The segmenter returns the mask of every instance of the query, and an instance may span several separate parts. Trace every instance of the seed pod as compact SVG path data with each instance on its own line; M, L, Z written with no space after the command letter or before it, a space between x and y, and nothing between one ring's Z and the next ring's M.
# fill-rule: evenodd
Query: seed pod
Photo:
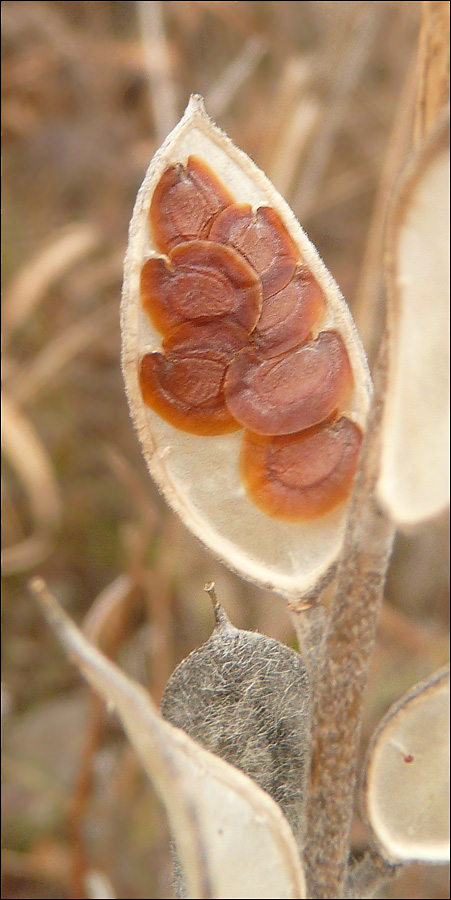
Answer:
M222 608L215 605L216 626L209 640L180 663L169 680L162 699L161 710L163 717L173 725L182 729L204 747L248 775L279 804L290 824L298 844L302 846L306 793L305 788L310 749L310 709L307 673L299 654L277 641L260 634L239 630L232 626Z
M363 801L366 816L384 856L390 861L420 861L435 863L449 862L450 832L449 802L450 784L450 677L448 668L436 673L426 681L415 686L388 711L376 730L367 753Z
M450 218L449 201L450 179L450 126L449 107L442 112L427 138L410 158L400 179L387 216L386 237L386 276L388 296L389 352L389 375L382 433L381 469L378 486L379 500L397 526L408 531L426 521L445 512L450 504L450 463L449 444L450 422L450 341Z
M185 115L153 159L137 199L126 258L122 309L123 369L129 403L150 471L166 498L190 529L223 561L241 575L287 596L313 595L331 575L341 546L369 403L370 381L364 354L348 310L338 288L288 207L261 171L208 120L200 97L192 97ZM286 435L305 448L311 436L318 459L305 478L300 464L281 471L288 454L278 452L278 470L255 464L245 448L260 434L277 443ZM278 500L281 479L286 502L261 503L249 485L257 482ZM352 450L339 436L352 433ZM313 486L321 496L321 502L311 502Z

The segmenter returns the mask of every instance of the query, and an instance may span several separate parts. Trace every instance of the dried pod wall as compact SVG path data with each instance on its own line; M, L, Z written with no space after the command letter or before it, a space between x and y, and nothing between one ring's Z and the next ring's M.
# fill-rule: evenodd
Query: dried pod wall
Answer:
M129 404L150 472L169 503L208 548L242 576L289 597L312 594L329 578L339 553L369 405L370 380L364 354L351 317L338 288L286 203L259 169L208 119L200 97L192 97L185 115L152 160L134 209L126 259L122 310L123 368Z

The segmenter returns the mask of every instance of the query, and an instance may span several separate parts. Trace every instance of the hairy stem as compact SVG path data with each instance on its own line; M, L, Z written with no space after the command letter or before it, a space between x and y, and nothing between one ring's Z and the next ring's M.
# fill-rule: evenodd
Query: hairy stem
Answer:
M394 528L379 508L374 497L380 452L380 431L386 376L386 343L384 339L376 369L374 400L363 451L359 477L357 482L333 600L325 637L322 669L315 694L316 703L313 724L312 772L308 815L305 860L310 898L343 898L347 871L354 792L364 690L373 649L384 584L394 538Z
M315 691L321 669L324 650L324 637L328 613L326 607L320 602L315 601L309 606L308 601L304 607L289 602L288 607L290 615L296 634L301 656L307 669L312 695Z

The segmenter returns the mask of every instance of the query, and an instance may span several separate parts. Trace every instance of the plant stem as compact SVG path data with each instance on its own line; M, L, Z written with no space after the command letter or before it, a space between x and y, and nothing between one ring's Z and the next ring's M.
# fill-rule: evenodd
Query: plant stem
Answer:
M354 496L325 639L322 669L316 690L312 740L313 744L312 767L305 860L309 896L315 900L343 898L350 846L350 836L364 688L374 645L378 618L383 596L383 589L394 538L394 528L378 507L375 496L380 451L380 431L386 376L386 343L384 339L375 373L375 394L362 454L362 459Z
M422 0L422 14L418 52L417 75L417 92L414 137L415 146L419 145L432 128L441 110L449 101L450 69L450 47L449 43L450 5L448 0Z
M324 638L328 614L326 606L320 600L308 603L303 607L296 603L288 601L288 609L297 637L300 654L307 669L312 696L316 689L323 661L324 649Z

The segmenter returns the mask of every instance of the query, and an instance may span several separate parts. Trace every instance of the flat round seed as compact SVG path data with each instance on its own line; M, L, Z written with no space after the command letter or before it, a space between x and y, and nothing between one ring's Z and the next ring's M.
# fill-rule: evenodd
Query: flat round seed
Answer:
M154 326L163 334L168 334L171 330L184 322L191 321L200 324L224 319L238 325L248 332L253 329L260 315L262 302L260 282L255 272L241 256L228 247L206 241L191 241L179 245L169 254L169 261L161 258L148 259L141 272L141 301Z
M235 356L228 369L224 388L227 405L231 413L243 426L256 433L270 435L290 434L313 426L328 419L345 399L353 384L352 370L343 340L336 331L324 331L316 339L299 348L270 359L262 358L252 346L246 347Z
M156 186L151 202L149 214L151 231L157 248L163 253L167 253L178 243L206 237L212 222L218 213L234 201L232 196L206 163L195 156L189 156L186 165L180 163L167 167Z
M298 346L308 339L313 328L324 312L325 306L324 296L315 278L306 267L302 266L297 269L291 281L279 292L264 300L260 317L257 323L253 338L258 348L259 354L263 356L274 356L292 349Z
M293 435L271 437L259 435L246 431L243 440L240 461L241 476L248 495L259 509L273 518L289 521L309 521L324 515L339 505L350 495L357 467L362 438L361 429L346 417L342 417L334 425L326 423Z
M261 279L264 300L286 286L293 276L299 257L299 250L290 236L278 214L270 207L259 207L255 213L248 204L234 204L229 206L215 218L209 233L210 240L229 245L242 254L253 267Z
M188 324L177 328L163 343L163 352L153 352L145 355L141 361L139 372L140 387L144 402L160 416L178 429L194 434L209 436L228 433L241 428L228 410L224 400L223 387L225 372L230 361L245 342L245 336L242 330L232 325L216 325L199 326Z

